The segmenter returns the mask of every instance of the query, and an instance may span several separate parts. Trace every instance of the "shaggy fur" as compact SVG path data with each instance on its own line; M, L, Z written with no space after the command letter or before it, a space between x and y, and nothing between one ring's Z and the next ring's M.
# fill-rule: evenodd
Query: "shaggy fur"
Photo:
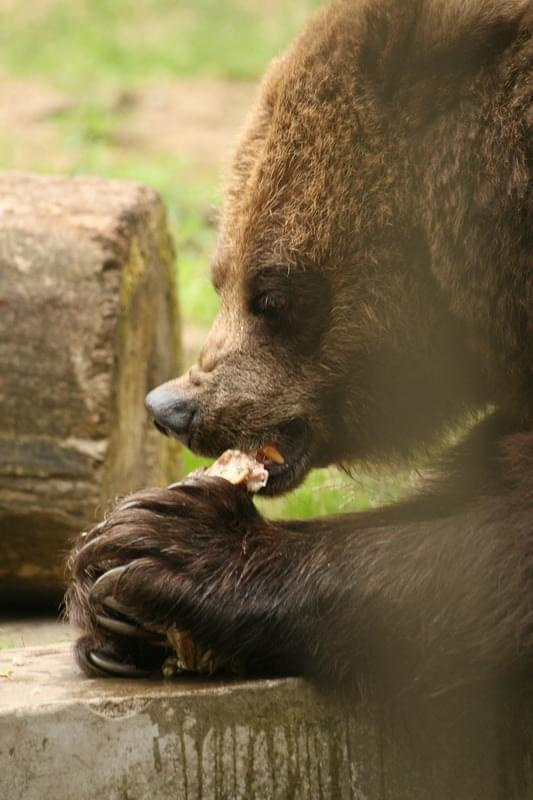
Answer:
M174 624L192 631L196 640L244 661L254 670L303 672L345 688L366 680L403 692L413 688L431 696L462 683L499 680L529 666L533 656L533 478L532 79L531 4L517 0L345 0L322 11L287 53L273 63L238 148L228 187L212 278L220 297L220 312L196 367L164 389L177 401L194 403L195 412L182 436L194 451L215 456L230 445L247 451L276 440L288 465L272 475L266 491L274 494L291 489L316 465L388 461L409 456L472 413L490 412L446 457L419 495L393 507L308 521L272 522L263 518L243 490L217 478L139 492L78 544L70 562L69 614L84 630L77 653L87 672L98 672L87 655L95 649L123 662L152 666L162 657L158 648L102 629L87 598L95 579L113 567L127 566L111 593L138 624ZM155 413L161 427L172 428L168 415Z

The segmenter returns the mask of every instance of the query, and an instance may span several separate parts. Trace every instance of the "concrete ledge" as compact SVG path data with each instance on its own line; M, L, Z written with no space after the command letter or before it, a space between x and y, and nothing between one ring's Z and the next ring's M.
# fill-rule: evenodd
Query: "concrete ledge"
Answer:
M80 676L73 665L69 645L0 651L0 673L10 676L0 678L0 797L6 800L167 800L172 797L186 800L311 799L380 798L377 740L372 726L363 720L356 721L328 704L310 687L299 679L223 682L192 679L168 682L88 680Z
M167 681L88 680L76 672L69 643L0 651L0 800L429 800L529 800L533 797L531 707L521 699L511 708L503 707L480 690L469 689L399 711L391 704L386 707L357 706L340 708L301 679L233 681L186 679Z

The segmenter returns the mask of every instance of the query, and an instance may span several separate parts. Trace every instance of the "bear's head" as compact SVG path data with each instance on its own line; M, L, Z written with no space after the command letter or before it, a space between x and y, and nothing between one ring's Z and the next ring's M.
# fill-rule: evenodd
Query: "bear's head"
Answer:
M229 447L251 452L270 442L280 451L285 463L269 465L271 476L266 491L272 494L294 487L312 467L408 453L464 408L479 405L485 398L479 359L472 355L467 332L432 270L433 253L424 206L431 196L425 168L428 161L462 159L470 158L463 130L460 145L448 137L456 122L456 99L472 79L472 48L459 64L445 56L449 47L458 51L462 28L448 10L443 12L453 33L432 59L433 74L420 76L415 66L417 49L427 65L435 31L426 19L416 34L413 16L425 3L344 2L318 16L288 53L274 62L261 88L260 97L239 144L228 184L212 278L220 299L220 310L196 365L184 375L149 394L147 404L161 430L178 435L193 451L214 457ZM432 124L448 112L451 129ZM423 47L418 37L427 36L432 43ZM477 125L469 116L462 125ZM479 63L486 57L480 48Z

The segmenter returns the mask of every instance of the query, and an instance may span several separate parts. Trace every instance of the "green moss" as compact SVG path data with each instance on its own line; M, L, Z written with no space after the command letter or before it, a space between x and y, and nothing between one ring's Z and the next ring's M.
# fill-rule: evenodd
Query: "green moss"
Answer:
M134 237L131 242L129 257L127 264L123 268L121 276L121 287L120 298L121 314L124 318L128 316L133 296L137 289L146 271L145 264L137 242Z

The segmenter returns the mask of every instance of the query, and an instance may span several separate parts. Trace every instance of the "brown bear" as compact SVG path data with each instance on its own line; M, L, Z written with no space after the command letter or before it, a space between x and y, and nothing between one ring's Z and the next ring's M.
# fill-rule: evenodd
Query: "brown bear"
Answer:
M197 364L187 374L153 391L146 401L158 427L202 455L217 456L228 447L252 453L268 443L284 461L268 463L267 495L290 491L313 467L394 462L411 458L468 418L476 420L460 443L450 448L419 492L402 503L366 512L301 521L271 521L261 516L246 491L219 478L195 478L168 489L150 489L133 495L78 543L70 561L69 615L85 631L77 646L78 661L89 674L144 674L161 663L161 648L145 627L177 625L217 652L245 662L249 670L304 673L347 688L368 678L404 690L410 685L436 692L449 686L513 674L533 657L533 242L531 166L533 153L532 6L527 0L343 0L321 11L287 53L272 64L239 145L228 184L212 275L221 308Z

